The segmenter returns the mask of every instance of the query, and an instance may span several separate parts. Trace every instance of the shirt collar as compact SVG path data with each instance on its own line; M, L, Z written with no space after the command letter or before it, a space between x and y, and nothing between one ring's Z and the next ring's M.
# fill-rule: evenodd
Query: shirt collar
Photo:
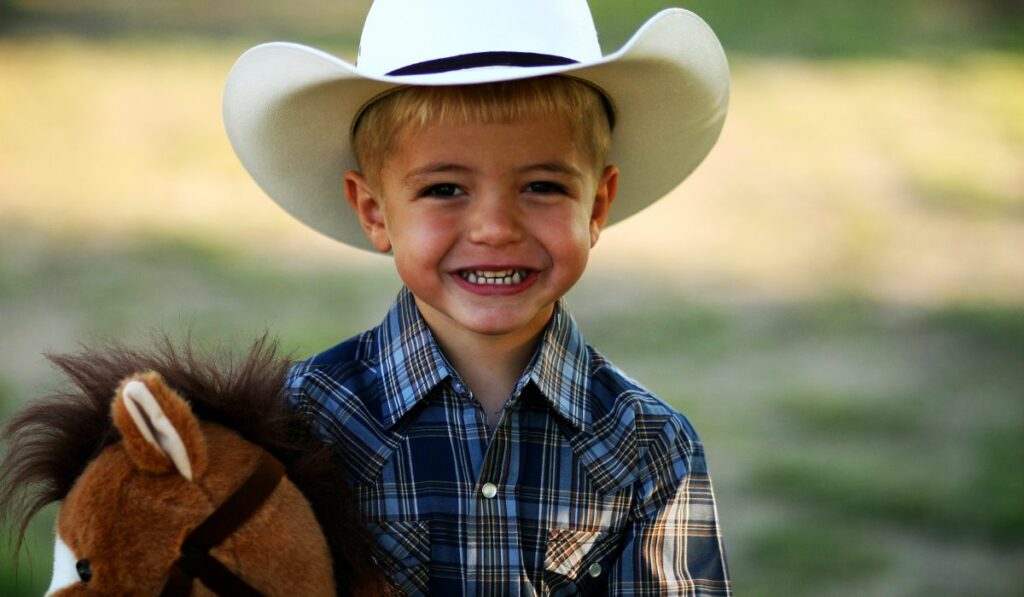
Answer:
M403 287L377 332L384 397L382 405L382 420L386 426L391 427L423 397L441 382L452 375L452 368L444 357L431 332L419 312L412 294L407 288Z
M384 397L382 405L382 422L389 427L393 426L422 398L447 378L458 376L441 351L418 309L411 291L403 287L377 332ZM514 391L518 395L527 383L532 382L557 413L580 430L588 430L591 418L587 399L590 379L589 351L577 326L561 300L556 303L553 315L543 334L538 347Z
M588 348L576 323L560 299L556 304L552 318L544 332L537 350L523 377L517 386L517 392L528 381L532 381L557 413L582 431L589 430L591 419L588 398L590 379L590 357Z

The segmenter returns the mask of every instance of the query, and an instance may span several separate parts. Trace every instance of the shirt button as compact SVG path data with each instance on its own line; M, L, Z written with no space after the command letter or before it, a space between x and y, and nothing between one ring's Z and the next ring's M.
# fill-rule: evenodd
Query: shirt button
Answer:
M593 577L597 577L601 575L602 571L602 567L599 562L595 562L589 567L588 572L589 576Z
M489 499L494 498L497 494L497 488L495 484L488 482L483 485L481 489L481 493L484 498Z
M452 383L452 387L455 392L459 394L463 394L464 387L461 383L457 381L453 381Z

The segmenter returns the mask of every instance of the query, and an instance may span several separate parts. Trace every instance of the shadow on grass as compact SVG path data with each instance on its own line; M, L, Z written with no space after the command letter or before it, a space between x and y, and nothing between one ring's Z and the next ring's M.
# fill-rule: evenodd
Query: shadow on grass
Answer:
M886 305L850 295L793 303L700 299L632 273L594 269L567 298L587 338L618 365L688 415L696 423L708 450L738 594L765 595L870 594L878 578L901 582L915 595L933 590L891 555L907 551L905 545L866 529L882 529L920 549L937 549L964 563L960 576L971 585L951 584L937 594L997 594L1020 574L1003 566L1004 558L1024 552L1024 486L1018 465L1024 458L1024 406L1019 389L1024 386L1024 306L963 304L931 309ZM57 382L37 363L41 351L68 351L91 338L113 336L139 341L154 327L178 334L191 327L198 343L246 343L267 328L298 356L309 355L379 322L399 285L387 259L372 268L259 259L231 247L177 236L118 246L65 245L55 240L17 246L0 234L0 295L0 350L0 414ZM40 594L49 574L50 519L32 525L33 559L22 559L17 585L9 556L0 555L0 595Z
M748 582L741 594L757 597L774 597L780 595L828 595L830 585L853 581L860 577L881 574L892 564L879 549L868 532L844 519L837 519L818 524L797 527L780 524L769 524L751 534L744 546L744 558L757 562L757 582Z

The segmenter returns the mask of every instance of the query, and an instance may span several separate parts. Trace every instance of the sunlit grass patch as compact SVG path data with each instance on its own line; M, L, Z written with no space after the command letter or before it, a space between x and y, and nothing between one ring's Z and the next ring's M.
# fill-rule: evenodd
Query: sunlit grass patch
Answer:
M651 271L651 279L695 280L712 291L741 291L787 299L843 293L920 304L987 298L1024 300L1024 262L1018 258L1023 230L1020 158L1024 149L1024 86L1019 76L1024 56L972 53L946 61L853 59L822 63L796 60L737 58L733 63L734 95L721 142L698 172L665 200L605 232L596 249L591 266ZM0 137L5 141L0 168L0 215L9 225L71 236L174 234L183 229L265 254L298 246L311 258L358 261L360 253L317 241L262 194L232 154L221 124L220 105L224 76L245 44L189 40L167 44L136 38L102 42L59 39L0 40Z
M933 170L915 175L910 182L910 190L923 204L936 209L956 212L975 217L1024 217L1024 191L1019 187L994 188L991 181L973 176ZM1024 180L1007 182L1016 186Z

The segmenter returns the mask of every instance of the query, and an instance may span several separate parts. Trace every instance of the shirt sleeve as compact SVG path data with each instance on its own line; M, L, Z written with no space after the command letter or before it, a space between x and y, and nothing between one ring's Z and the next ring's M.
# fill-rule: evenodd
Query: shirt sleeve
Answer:
M629 525L625 532L623 549L610 574L610 595L671 595L719 597L732 595L711 481L706 468L703 447L684 418L673 418L646 450L637 487L637 497Z

